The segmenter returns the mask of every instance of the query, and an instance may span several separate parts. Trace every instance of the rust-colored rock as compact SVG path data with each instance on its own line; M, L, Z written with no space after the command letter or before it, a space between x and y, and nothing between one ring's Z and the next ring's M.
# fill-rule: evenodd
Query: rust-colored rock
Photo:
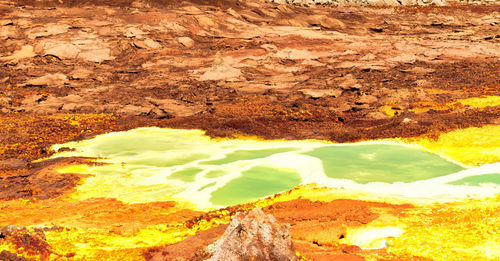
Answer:
M4 250L0 252L0 260L7 261L27 261L29 260L24 257L8 251Z

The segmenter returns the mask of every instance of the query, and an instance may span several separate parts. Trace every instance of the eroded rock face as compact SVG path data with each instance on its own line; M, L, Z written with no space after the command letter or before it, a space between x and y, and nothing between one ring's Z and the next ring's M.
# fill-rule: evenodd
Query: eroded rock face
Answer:
M245 216L241 213L237 213L221 238L215 242L212 256L209 260L213 261L226 260L278 260L282 261L291 260L298 260L295 253L290 234L290 226L287 224L279 224L272 215L267 215L260 209L254 209Z
M0 260L11 261L26 261L29 260L25 258L14 253L4 250L0 252Z

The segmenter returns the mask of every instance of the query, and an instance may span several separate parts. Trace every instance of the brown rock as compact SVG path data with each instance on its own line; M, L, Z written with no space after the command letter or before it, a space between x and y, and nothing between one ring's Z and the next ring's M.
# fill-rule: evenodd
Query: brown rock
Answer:
M2 107L6 107L10 106L11 99L6 97L0 97L0 108Z
M194 45L195 44L193 39L192 39L188 37L179 37L178 40L179 43L187 48L192 48Z
M43 76L28 80L24 85L27 86L46 86L51 85L58 86L63 85L68 82L67 78L65 75L58 73L54 73L56 74L48 74Z
M211 68L198 78L201 81L215 81L222 80L231 81L239 79L243 75L239 69L233 67L229 64L224 61L219 52L217 52L214 58L214 60Z
M173 99L162 99L146 98L152 105L157 106L158 109L164 113L157 113L160 117L163 115L167 116L171 115L177 117L184 117L191 116L203 110L200 106L190 105L184 104L180 102Z
M341 80L339 84L337 85L343 89L349 89L354 86L358 84L358 80L355 78L354 78L352 74L348 74L343 77L339 78L337 78ZM327 84L331 85L334 83L328 83L327 81Z
M27 162L24 160L23 159L11 158L12 159L0 160L0 170L13 169L19 169L27 167Z
M278 260L282 261L291 260L297 260L289 232L291 227L287 224L279 224L272 215L267 215L260 209L254 209L245 216L241 213L237 213L221 238L215 242L212 256L209 260L213 261L218 260L232 260L236 261L241 260Z
M158 49L162 47L161 44L151 39L147 38L143 40L135 40L134 43L135 46L142 49Z
M211 29L209 28L217 27L217 25L215 21L205 15L201 15L203 16L197 16L196 18L198 22L198 24L202 27L206 29Z
M434 72L437 70L430 68L416 67L412 67L414 68L403 70L401 71L404 72L411 72L419 74L429 74Z
M4 19L0 20L0 26L13 25L13 21L9 19Z
M0 260L7 261L26 261L29 260L25 258L25 257L17 255L17 254L4 250L0 252Z
M325 15L314 15L312 16L308 16L308 20L309 24L314 25L320 26L329 29L342 29L346 27L344 23L337 19L329 17Z
M366 3L367 5L372 6L396 6L400 5L398 1L394 0L367 0Z
M378 57L372 53L369 53L367 54L359 59L359 60L366 61L374 60Z
M242 18L240 14L239 16L239 12L238 14L234 9L230 8L226 10L227 12L228 13L232 16L236 18L240 19Z
M415 62L417 58L416 55L412 54L404 54L391 58L388 59L389 62L402 63L408 63L410 64Z
M39 29L39 28L36 29L31 32L27 33L27 37L30 39L34 39L49 36L62 34L68 32L70 26L64 25L53 24L49 24L43 28Z
M372 95L362 95L356 102L356 103L367 104L376 102L378 100L377 97L376 97Z
M316 59L320 57L318 55L313 53L308 50L302 50L296 49L286 48L282 50L280 50L274 55L277 57L283 59L297 60L304 59Z
M386 119L388 117L385 113L381 112L371 112L366 115L367 119L368 118L379 120L380 119Z
M78 58L89 61L99 63L108 60L112 60L116 57L111 56L111 50L108 48L102 48L100 49L95 49L82 52L78 55Z
M342 94L342 90L338 89L302 89L299 91L313 98L330 97L338 97Z
M306 21L301 19L282 19L275 22L279 25L283 25L297 27L308 27L309 25L310 24Z
M26 58L30 58L36 56L36 53L32 50L34 50L33 46L29 45L24 45L26 46L22 46L21 49L14 51L12 55L4 57L0 57L0 61L3 60L12 60L17 61Z
M126 29L125 34L126 37L131 38L143 39L143 35L146 34L145 32L140 29L136 27L130 27Z
M134 116L144 115L148 114L151 110L153 108L149 107L148 107L133 105L130 104L125 106L118 112L127 115L136 115Z
M5 27L0 27L0 39L3 40L14 37L17 35L17 31L15 27L11 26L3 26Z
M82 68L78 68L80 69L76 69L69 73L69 75L70 79L74 80L78 80L87 79L93 72L93 71Z
M57 57L61 59L75 59L78 55L80 51L79 50L76 46L70 43L62 42L47 42L42 47L41 46L43 55L52 55Z

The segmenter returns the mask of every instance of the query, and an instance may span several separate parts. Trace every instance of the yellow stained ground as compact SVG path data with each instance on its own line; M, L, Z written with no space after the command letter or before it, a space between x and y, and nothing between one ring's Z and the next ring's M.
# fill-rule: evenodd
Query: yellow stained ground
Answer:
M421 113L426 112L432 109L438 111L443 110L454 109L464 107L475 108L482 109L480 108L500 106L500 96L485 96L483 97L475 97L463 99L459 99L445 103L429 102L420 102L407 110L417 113ZM394 116L398 115L402 108L396 109L393 104L388 104L380 107L380 110L384 112L390 116Z
M217 216L208 221L203 219L187 225L188 216L193 216L197 213L178 214L187 206L177 205L125 204L107 199L102 194L100 199L89 202L76 200L68 197L39 201L31 201L19 200L0 203L0 208L4 214L0 215L0 226L11 224L28 226L32 228L38 225L48 227L54 225L68 228L60 231L49 231L44 234L49 245L49 253L42 251L24 248L7 240L0 243L0 250L8 250L39 260L107 260L119 258L123 260L143 260L142 252L149 247L160 246L178 242L195 233L230 221L233 213L226 210L214 210ZM381 228L386 226L402 228L405 232L401 235L389 239L389 252L401 257L421 256L435 260L498 260L500 245L500 197L484 199L473 199L456 202L440 204L431 202L409 202L405 199L391 198L381 195L325 188L313 184L295 188L287 192L243 206L239 210L268 206L276 202L285 201L301 198L323 201L345 198L394 203L411 203L416 206L400 217L388 216L366 225L364 232L372 227ZM500 161L500 126L491 125L480 128L468 128L443 134L436 140L425 138L404 139L407 143L417 144L425 148L468 165L474 166ZM377 258L373 255L367 254L367 258ZM357 232L351 231L352 237Z

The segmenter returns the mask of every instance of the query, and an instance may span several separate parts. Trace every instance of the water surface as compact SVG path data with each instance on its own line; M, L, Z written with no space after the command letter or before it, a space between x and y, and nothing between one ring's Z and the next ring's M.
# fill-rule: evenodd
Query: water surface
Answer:
M472 193L485 184L499 184L500 170L498 164L472 170L420 148L394 143L370 142L351 144L329 144L321 142L305 141L214 140L207 137L201 131L152 128L142 128L124 132L110 133L88 140L53 146L55 150L61 147L69 147L75 150L58 153L53 157L76 156L101 157L100 161L111 165L70 167L60 171L95 174L76 189L84 197L104 196L117 198L126 202L144 202L176 199L189 201L203 207L232 205L247 202L287 190L299 184L315 183L326 186L343 187L417 197L436 196L440 193Z

